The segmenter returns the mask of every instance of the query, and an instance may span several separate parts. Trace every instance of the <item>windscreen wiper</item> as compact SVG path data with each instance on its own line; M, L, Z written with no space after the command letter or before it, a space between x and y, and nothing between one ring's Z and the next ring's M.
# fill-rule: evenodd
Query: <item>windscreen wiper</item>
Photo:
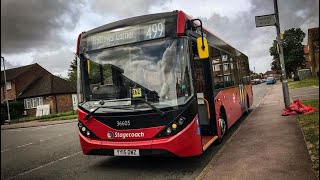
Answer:
M133 98L135 99L132 98L129 100L133 101L138 100L136 101L141 101L148 105L160 115L163 116L167 115L165 113L165 112L162 111L158 108L154 106L145 100L141 98Z
M135 101L141 101L148 105L160 115L163 116L167 115L165 114L166 113L162 111L148 102L141 98L134 98L136 99L130 98L132 99L122 99L110 101L110 102L123 101L130 101L128 100ZM97 107L87 114L83 119L84 120L88 120L98 109L106 107L110 108L114 108L111 106L100 106L98 107Z
M84 120L88 120L96 111L102 107L103 106L98 106L100 107L97 107L87 114L83 119Z

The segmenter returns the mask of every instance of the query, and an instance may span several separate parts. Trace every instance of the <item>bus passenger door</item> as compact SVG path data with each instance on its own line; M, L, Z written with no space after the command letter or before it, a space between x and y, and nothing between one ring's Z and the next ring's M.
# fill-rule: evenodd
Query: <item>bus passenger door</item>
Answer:
M199 117L199 121L201 129L201 134L204 135L213 135L214 133L213 122L215 122L215 117L211 114L214 114L214 110L213 93L211 81L210 66L208 66L209 60L207 59L195 59L194 64L194 73L195 79L194 83L195 91L197 94L198 109Z

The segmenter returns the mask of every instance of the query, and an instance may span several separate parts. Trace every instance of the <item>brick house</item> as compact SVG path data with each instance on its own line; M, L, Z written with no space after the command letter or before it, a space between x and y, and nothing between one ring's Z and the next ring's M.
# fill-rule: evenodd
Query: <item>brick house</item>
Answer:
M319 27L314 28L308 29L308 44L307 44L309 52L308 53L309 57L310 65L311 72L313 76L318 76L319 78Z
M305 61L305 65L299 69L310 69L311 68L311 64L309 52L309 46L308 45L304 45L304 51Z
M281 79L280 78L281 75L276 73L277 72L271 71L266 71L263 75L263 76L265 79L269 77L273 77L277 79Z
M38 105L49 105L50 109L50 114L54 113L58 113L70 111L75 110L77 101L76 98L76 87L70 82L54 75L47 71L38 64L33 64L27 66L6 70L7 82L11 82L11 88L8 92L8 99L23 102L26 114L32 116L36 116L36 110ZM4 99L4 79L2 84L1 82L1 100L3 103ZM2 75L1 80L2 82Z
M35 80L44 75L47 75L51 73L49 72L39 65L39 64L35 63L35 64L28 65L6 70L6 79L7 81L5 85L4 78L4 71L1 71L1 102L5 101L5 90L4 86L6 85L7 89L8 100L11 101L15 101L19 95L27 86Z

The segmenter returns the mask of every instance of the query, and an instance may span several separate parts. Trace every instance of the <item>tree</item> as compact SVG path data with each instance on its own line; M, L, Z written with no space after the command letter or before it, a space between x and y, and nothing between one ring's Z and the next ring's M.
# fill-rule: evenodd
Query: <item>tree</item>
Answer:
M104 83L110 83L111 81L111 66L109 65L101 65L92 61L90 63L90 76L89 74L90 83L94 84L102 82L101 81L101 79L100 74L101 76L100 70L102 70L103 77L104 81ZM68 71L68 80L76 84L77 82L77 62L76 57L71 63L69 68Z
M306 34L299 28L295 29L296 28L292 28L290 29L285 31L283 35L283 41L282 39L283 45L284 59L286 71L287 74L296 73L296 71L299 67L304 65L305 64L304 51L304 47L302 44L304 38L305 38ZM272 46L269 50L271 56L273 56L273 60L271 64L271 69L276 72L280 74L281 70L279 55L278 51L277 42L275 39Z
M68 74L68 80L76 84L77 82L77 62L76 57L71 63L69 68L68 71L69 71Z

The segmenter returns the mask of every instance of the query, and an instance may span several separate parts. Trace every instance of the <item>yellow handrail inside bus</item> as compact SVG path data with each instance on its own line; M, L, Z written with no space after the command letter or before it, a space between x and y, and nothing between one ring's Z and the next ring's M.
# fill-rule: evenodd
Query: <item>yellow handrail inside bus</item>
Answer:
M197 97L197 99L201 99L205 102L207 110L208 118L209 122L210 120L210 110L208 101L204 98L202 97Z

